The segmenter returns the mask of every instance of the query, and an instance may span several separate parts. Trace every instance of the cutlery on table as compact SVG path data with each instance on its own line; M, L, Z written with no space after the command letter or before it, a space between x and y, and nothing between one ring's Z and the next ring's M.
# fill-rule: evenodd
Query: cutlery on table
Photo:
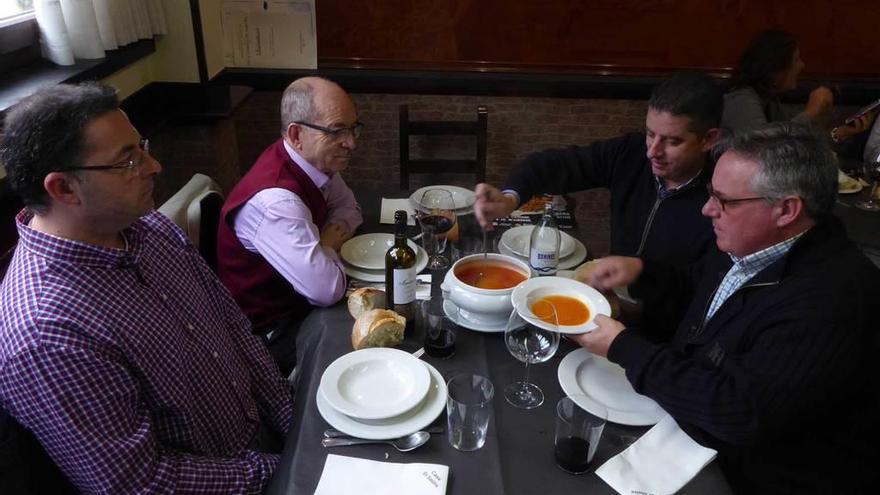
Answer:
M356 438L338 430L332 429L328 429L324 431L323 436L326 438ZM423 430L430 434L442 434L446 432L443 426L438 425L436 426L429 426Z
M323 438L321 443L325 448L378 443L387 444L392 446L399 451L406 452L413 450L425 444L430 438L430 434L426 431L419 431L409 435L395 439L389 440L376 440L349 438Z

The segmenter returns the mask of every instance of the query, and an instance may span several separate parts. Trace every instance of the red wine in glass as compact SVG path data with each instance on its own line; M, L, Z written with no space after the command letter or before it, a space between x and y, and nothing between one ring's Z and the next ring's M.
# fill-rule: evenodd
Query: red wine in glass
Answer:
M591 462L589 456L590 444L587 440L577 437L568 437L557 440L555 448L555 459L560 468L569 473L579 474L588 470Z
M444 234L450 230L454 226L454 221L450 218L446 216L430 214L421 216L421 222L423 226L429 228L434 234Z
M454 355L455 349L455 333L451 330L442 328L435 331L429 329L424 342L425 353L430 356L441 359L445 359Z

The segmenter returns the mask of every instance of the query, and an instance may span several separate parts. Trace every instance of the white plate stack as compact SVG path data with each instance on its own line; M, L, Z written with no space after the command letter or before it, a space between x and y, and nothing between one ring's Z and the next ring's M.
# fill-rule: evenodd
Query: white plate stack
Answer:
M385 254L394 243L394 235L385 233L361 234L350 239L343 244L340 251L345 272L349 277L368 282L385 282ZM416 253L416 273L420 272L427 266L428 260L427 254L423 248L410 240L408 244Z
M356 351L343 355L328 366L321 379L317 395L317 406L322 417L334 428L354 437L382 440L401 437L428 427L445 409L447 392L446 385L440 373L432 366L403 351L389 348L370 348Z
M501 254L512 256L528 261L530 237L535 226L527 225L511 228L504 232L498 245L498 249ZM577 266L587 258L587 250L584 244L567 233L561 231L560 256L558 270L567 270Z
M443 189L449 191L455 205L455 211L457 216L469 214L473 212L473 206L476 201L476 196L474 191L462 187L451 185L437 185L423 187L415 191L410 197L410 202L413 208L418 211L425 211L428 205L423 205L421 201L424 194L428 189Z

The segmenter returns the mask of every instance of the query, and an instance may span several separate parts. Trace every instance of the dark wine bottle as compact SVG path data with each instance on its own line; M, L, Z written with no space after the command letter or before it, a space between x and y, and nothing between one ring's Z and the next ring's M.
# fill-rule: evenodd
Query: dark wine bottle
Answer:
M407 212L399 209L395 214L395 239L394 244L386 253L385 259L386 279L386 307L395 311L406 319L406 333L411 333L415 322L416 268L416 253L408 244L406 235L407 221Z

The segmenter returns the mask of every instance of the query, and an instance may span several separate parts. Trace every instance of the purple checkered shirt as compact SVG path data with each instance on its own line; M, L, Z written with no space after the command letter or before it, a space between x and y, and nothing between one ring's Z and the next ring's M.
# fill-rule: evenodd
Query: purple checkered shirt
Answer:
M292 417L291 394L262 342L250 332L250 323L180 229L159 213L151 212L124 231L127 249L114 249L58 238L28 228L32 213L24 210L16 218L20 240L0 292L0 404L31 431L74 484L87 493L257 493L269 481L279 457L247 449L261 419L279 433L286 432Z

